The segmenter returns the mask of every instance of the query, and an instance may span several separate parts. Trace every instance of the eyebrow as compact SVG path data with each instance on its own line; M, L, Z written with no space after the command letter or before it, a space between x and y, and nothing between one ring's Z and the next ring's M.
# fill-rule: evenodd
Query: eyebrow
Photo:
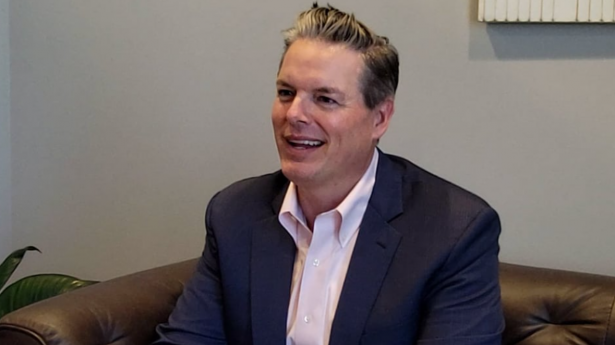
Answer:
M292 86L288 83L282 80L278 80L280 79L276 80L276 86L287 87L292 88Z

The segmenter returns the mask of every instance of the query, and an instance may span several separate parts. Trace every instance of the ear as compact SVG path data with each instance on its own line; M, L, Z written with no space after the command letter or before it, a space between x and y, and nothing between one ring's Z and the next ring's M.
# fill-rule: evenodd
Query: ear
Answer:
M388 128L389 124L394 112L394 99L391 97L387 97L384 101L374 108L374 119L373 128L372 139L376 141L380 139L385 133Z

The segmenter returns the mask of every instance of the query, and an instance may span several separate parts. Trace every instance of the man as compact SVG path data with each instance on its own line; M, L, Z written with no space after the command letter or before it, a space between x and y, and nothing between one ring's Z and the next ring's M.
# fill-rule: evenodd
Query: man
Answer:
M291 344L295 345L312 344L499 344L503 327L498 281L499 222L496 212L478 197L423 170L404 159L384 154L375 147L386 131L394 111L394 97L398 81L398 57L395 48L348 13L314 4L313 8L300 14L293 28L285 31L285 48L277 77L277 96L273 103L272 120L282 171L237 182L213 197L206 213L207 242L196 272L186 288L168 322L158 328L159 344Z

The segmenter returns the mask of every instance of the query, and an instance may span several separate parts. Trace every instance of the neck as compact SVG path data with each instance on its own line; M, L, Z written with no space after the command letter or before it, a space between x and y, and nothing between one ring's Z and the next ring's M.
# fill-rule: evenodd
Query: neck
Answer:
M297 187L297 193L298 201L306 220L308 228L313 231L313 227L316 216L333 209L339 205L349 193L358 180L353 183L353 185L337 193L331 193L331 190L326 190L325 188L321 188L321 190L313 190L313 189Z
M318 186L302 185L296 184L296 189L298 201L306 220L307 225L310 230L313 230L313 226L315 219L318 215L331 210L341 204L368 169L371 159L367 164L360 174L356 176L346 176L340 181L334 181L330 183L317 185Z

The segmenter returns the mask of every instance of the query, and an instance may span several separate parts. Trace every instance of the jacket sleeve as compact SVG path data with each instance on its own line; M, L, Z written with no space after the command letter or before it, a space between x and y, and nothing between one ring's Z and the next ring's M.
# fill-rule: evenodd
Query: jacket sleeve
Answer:
M215 230L213 226L211 217L215 196L209 204L205 218L207 234L205 248L197 266L196 272L187 284L182 295L178 300L176 307L171 314L167 323L159 325L157 329L159 340L152 344L157 345L221 345L226 343L224 328L223 305L219 261Z
M500 298L498 263L500 224L497 214L492 208L484 208L470 223L455 244L449 256L429 286L429 292L424 304L426 307L420 330L418 344L429 345L501 345L501 335L504 329L504 321Z

